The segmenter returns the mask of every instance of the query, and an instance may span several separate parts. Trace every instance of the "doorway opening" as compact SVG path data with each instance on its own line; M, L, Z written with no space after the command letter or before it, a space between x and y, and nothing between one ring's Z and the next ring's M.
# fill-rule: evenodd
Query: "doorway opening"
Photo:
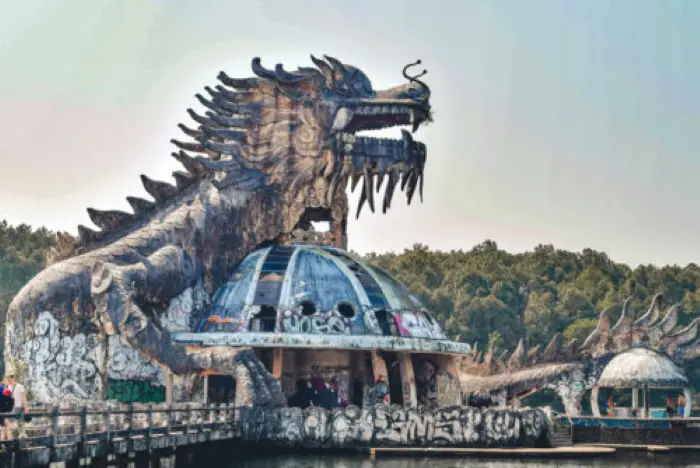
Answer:
M386 352L383 357L387 367L389 384L390 400L392 404L404 405L402 378L399 363L396 353Z
M389 320L389 315L386 309L381 309L376 311L375 312L375 316L383 335L388 336L392 335Z
M208 379L207 402L219 404L224 403L234 403L236 394L236 381L232 376L222 375L211 375L207 377Z

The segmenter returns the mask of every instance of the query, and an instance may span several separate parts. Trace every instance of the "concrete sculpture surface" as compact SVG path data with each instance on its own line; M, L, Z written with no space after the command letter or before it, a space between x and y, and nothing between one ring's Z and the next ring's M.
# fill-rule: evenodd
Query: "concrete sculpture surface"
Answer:
M636 348L643 348L667 357L681 368L685 362L700 356L700 340L698 336L700 318L695 319L687 326L677 330L680 308L677 304L672 306L662 313L663 294L657 294L653 298L647 312L635 319L635 314L630 305L631 299L625 300L619 319L613 325L611 317L613 310L608 308L601 313L597 326L581 345L575 340L562 347L562 336L557 334L543 351L536 347L526 351L523 339L512 353L506 351L496 358L493 347L483 353L475 350L474 354L462 360L460 367L460 377L463 392L482 404L507 404L542 388L553 389L561 399L568 415L580 415L581 401L585 392L596 386L607 363L620 354Z
M255 77L235 79L222 72L217 76L222 84L196 97L207 110L204 116L190 109L188 113L199 126L195 129L179 125L190 141L172 140L179 150L172 155L185 169L174 173L175 185L140 176L152 200L126 197L134 212L87 210L98 231L79 225L79 238L60 233L58 247L50 254L49 265L21 289L10 305L7 317L5 357L6 365L27 368L26 386L35 399L52 403L62 398L103 399L108 379L137 377L159 383L164 369L179 376L217 374L236 376L236 398L241 405L284 405L280 386L249 347L200 346L172 341L171 333L195 330L213 296L237 264L249 253L263 245L313 240L343 248L346 243L347 208L346 186L364 182L357 215L365 204L375 210L375 189L387 184L381 210L388 210L396 189L405 190L409 204L416 191L422 196L426 148L405 130L400 141L354 135L357 131L409 124L414 131L431 117L430 90L419 78L408 73L413 63L402 70L408 83L384 90L375 90L365 73L332 57L311 58L315 66L291 72L278 65L273 69L265 68L258 57L251 62ZM312 231L313 221L329 221L331 232L320 234ZM302 326L291 311L284 324L291 329ZM342 330L346 323L330 321L316 327Z

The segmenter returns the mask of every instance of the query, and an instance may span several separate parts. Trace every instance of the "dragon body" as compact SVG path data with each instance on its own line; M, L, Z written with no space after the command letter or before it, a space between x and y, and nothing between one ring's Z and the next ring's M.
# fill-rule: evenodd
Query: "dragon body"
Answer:
M543 388L553 389L561 399L568 415L580 415L582 398L585 392L595 386L606 364L615 356L632 348L641 347L653 350L666 356L679 366L690 360L700 356L700 341L698 337L699 318L680 330L676 330L681 309L679 305L672 305L662 314L662 294L656 294L647 312L635 320L630 297L624 302L621 314L616 323L611 322L614 309L606 309L600 315L597 326L581 344L575 339L564 345L562 334L556 334L544 350L537 347L527 349L522 338L512 352L505 351L496 357L493 345L484 352L474 349L474 354L465 358L460 363L460 378L464 394L474 402L488 405L514 402Z
M172 342L163 315L170 304L194 288L210 296L248 253L267 243L284 243L316 239L311 222L328 221L331 227L323 243L345 247L348 210L345 187L363 182L358 213L365 203L375 209L375 192L386 182L382 208L386 212L397 189L406 191L409 203L417 189L422 194L426 148L405 130L400 141L354 135L359 131L411 124L414 131L430 117L430 89L416 77L404 74L410 83L377 92L363 72L332 57L311 58L316 67L289 72L278 64L273 70L263 67L258 57L251 62L255 78L234 79L221 71L217 88L205 88L209 96L195 96L206 109L204 114L188 109L198 128L179 125L189 140L172 140L179 150L172 154L185 169L174 173L175 185L141 176L144 187L154 200L126 197L134 212L87 210L99 232L80 225L78 238L62 233L58 235L58 247L49 254L48 266L19 291L8 309L5 360L8 365L44 359L53 379L52 388L32 388L32 378L27 383L30 391L49 401L66 397L99 398L104 390L99 383L79 390L75 382L86 379L84 373L106 373L104 362L92 368L71 364L86 347L84 340L102 342L105 336L116 335L127 345L175 374L220 374L236 376L238 404L284 404L278 382L268 373L250 349L185 346ZM52 320L38 320L48 313Z

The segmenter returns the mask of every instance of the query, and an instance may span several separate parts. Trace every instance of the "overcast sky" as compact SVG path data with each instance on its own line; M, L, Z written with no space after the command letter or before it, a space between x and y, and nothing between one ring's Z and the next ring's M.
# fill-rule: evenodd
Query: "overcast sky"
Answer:
M197 106L193 95L212 83L220 69L232 76L251 76L250 59L259 55L267 66L283 61L287 69L311 65L308 55L326 53L363 68L377 89L403 83L401 68L420 57L429 71L426 79L432 88L436 122L416 135L429 146L424 203L406 207L403 197L396 199L389 215L364 213L349 225L350 247L358 252L399 250L420 242L437 249L467 249L489 237L509 251L524 251L544 242L575 251L588 247L607 252L615 260L630 264L699 262L700 142L700 2L675 0L556 1L488 0L341 0L217 1L153 0L0 0L0 218L75 233L77 224L91 224L84 208L127 209L126 195L144 196L139 173L166 181L177 167L168 139L178 136L177 122L189 123L185 108Z

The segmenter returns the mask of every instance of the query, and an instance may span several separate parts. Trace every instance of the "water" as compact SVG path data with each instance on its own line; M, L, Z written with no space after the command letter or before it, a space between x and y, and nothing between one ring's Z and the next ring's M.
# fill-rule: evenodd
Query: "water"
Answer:
M536 468L551 467L574 468L613 467L635 468L658 467L700 467L700 457L693 455L652 455L644 453L625 453L597 460L590 459L570 460L531 460L523 461L508 459L439 458L412 457L414 458L381 457L374 461L370 460L368 455L346 456L318 455L293 455L262 457L234 462L228 466L239 468L424 468Z

